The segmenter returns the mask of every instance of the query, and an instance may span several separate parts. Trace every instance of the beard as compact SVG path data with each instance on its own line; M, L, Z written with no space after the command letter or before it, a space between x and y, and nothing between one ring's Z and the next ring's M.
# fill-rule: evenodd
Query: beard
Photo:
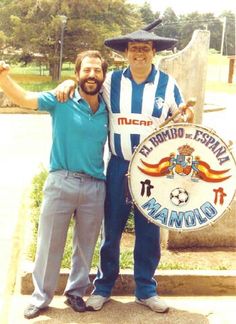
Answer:
M87 78L85 79L81 79L78 81L78 85L81 89L82 91L88 95L93 95L98 94L102 86L104 80L100 80L93 78ZM92 84L88 83L87 82L91 81L95 82Z

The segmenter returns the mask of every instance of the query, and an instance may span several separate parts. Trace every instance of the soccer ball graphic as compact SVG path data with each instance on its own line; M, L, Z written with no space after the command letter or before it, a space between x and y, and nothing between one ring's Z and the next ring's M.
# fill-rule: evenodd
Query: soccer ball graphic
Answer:
M181 188L175 188L175 189L171 191L170 195L170 199L172 203L176 206L182 206L184 205L188 202L189 198L188 192L185 189Z

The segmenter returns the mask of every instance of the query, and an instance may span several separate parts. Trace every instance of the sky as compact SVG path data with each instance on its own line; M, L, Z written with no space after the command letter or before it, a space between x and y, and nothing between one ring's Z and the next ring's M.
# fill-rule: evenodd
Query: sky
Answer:
M186 4L186 0L146 0L146 2L150 3L153 12L157 12L163 13L167 7L171 7L177 15L182 14L187 14L196 11L200 13L204 13L209 12L213 13L215 15L220 15L223 11L228 10L233 11L236 15L236 0L189 0ZM145 3L145 0L127 0L131 3L141 4L141 5Z

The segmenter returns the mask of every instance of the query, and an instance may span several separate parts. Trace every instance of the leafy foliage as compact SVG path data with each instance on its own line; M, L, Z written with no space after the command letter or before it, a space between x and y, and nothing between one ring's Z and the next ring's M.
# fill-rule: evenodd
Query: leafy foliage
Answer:
M38 231L39 219L40 210L42 202L43 194L43 188L46 178L48 174L47 170L42 166L41 165L41 169L38 174L33 177L32 184L30 194L30 216L32 227L32 243L29 250L29 257L33 259L34 261L36 250L36 246L35 242L37 241L37 235Z
M16 49L21 49L21 56L29 60L29 55L38 61L47 63L50 68L50 74L55 81L58 75L59 63L62 39L63 37L63 56L65 60L74 62L77 52L88 49L95 48L105 52L103 45L104 39L110 37L115 34L120 34L136 27L140 17L138 13L133 12L133 6L129 4L124 0L91 0L87 1L77 0L23 0L21 1L15 0L5 2L5 6L0 6L0 29L4 34L0 34L0 45L4 35L8 40L8 45ZM63 16L67 18L65 23L61 20Z
M0 48L4 49L8 58L11 50L18 54L18 58L26 64L34 59L40 64L47 64L53 80L58 81L61 50L63 47L63 61L74 62L77 52L93 48L100 50L110 60L109 52L103 45L105 39L139 29L160 16L160 12L153 12L149 4L146 0L143 5L130 4L127 0L90 0L86 1L80 0L2 0L0 4ZM226 19L224 50L225 55L235 55L235 17L234 12L226 11L216 18L213 13L202 14L195 12L185 15L177 16L171 8L167 8L162 17L163 23L154 30L159 36L178 38L178 49L182 49L188 44L195 29L207 29L211 32L210 47L220 52L223 26L223 20ZM62 21L62 15L67 17L66 23Z

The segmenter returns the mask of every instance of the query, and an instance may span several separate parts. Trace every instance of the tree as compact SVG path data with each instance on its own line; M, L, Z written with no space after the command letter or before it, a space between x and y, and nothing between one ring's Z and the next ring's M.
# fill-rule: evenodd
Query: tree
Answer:
M187 15L181 15L179 21L179 40L178 47L181 49L185 47L189 42L195 29L206 29L205 21L202 20L202 15L197 12L193 12L191 13Z
M4 33L4 31L3 33L0 29L0 49L4 47L6 42L6 37Z
M222 29L220 20L211 13L207 13L202 15L202 22L204 23L205 29L209 30L210 32L210 48L214 49L218 51L220 50L221 36L222 33L221 32Z
M151 8L150 3L146 2L141 6L140 5L139 9L138 9L141 15L142 21L143 24L146 25L150 23L155 20L155 19L159 17L159 13L154 14ZM141 26L140 24L140 26L139 29Z
M33 59L47 64L53 80L57 80L59 76L62 29L64 26L63 59L70 62L74 62L77 52L88 49L98 49L109 59L109 50L105 48L103 44L105 39L131 32L141 28L160 16L159 12L154 13L151 9L150 5L146 0L142 6L131 4L124 0L20 0L1 0L0 7L0 48L7 46L20 51L21 60L26 63ZM226 26L224 50L225 54L235 53L235 15L231 12L225 12L219 17L215 17L212 13L202 14L194 11L190 14L177 16L171 8L167 8L162 17L162 24L157 26L154 31L159 35L178 39L178 49L184 48L189 42L195 29L207 29L211 31L210 47L219 51L221 46L222 26L222 18L226 17L227 21ZM65 15L67 19L66 26L62 25L61 15Z
M62 23L60 16L64 14L67 18L64 35L64 46L63 51L65 59L74 62L77 51L93 48L106 52L103 45L104 39L129 31L136 27L140 19L140 15L133 11L134 6L130 4L126 4L126 0L91 0L87 1L79 0L20 0L9 0L4 7L0 7L0 18L4 17L4 25L1 21L0 26L4 33L8 38L8 45L17 49L21 48L24 57L31 55L43 56L48 63L50 74L53 80L57 80L59 75L59 70L61 38Z
M162 23L158 29L158 35L165 37L176 38L178 39L179 37L179 30L178 17L175 13L172 8L168 7L164 12L162 18Z

